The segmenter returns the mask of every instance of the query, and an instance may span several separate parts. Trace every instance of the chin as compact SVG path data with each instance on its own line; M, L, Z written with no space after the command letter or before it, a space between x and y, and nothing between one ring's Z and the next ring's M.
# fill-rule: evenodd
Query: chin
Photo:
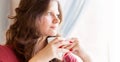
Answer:
M51 36L56 36L58 34L50 34L52 35L48 35Z
M55 33L50 33L49 36L56 36L57 34L57 32L53 32Z

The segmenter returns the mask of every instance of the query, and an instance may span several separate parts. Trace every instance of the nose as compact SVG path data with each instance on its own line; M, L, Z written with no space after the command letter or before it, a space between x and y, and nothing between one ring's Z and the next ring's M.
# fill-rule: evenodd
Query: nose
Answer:
M52 22L55 23L53 24L60 23L60 20L58 16L56 15L55 14Z

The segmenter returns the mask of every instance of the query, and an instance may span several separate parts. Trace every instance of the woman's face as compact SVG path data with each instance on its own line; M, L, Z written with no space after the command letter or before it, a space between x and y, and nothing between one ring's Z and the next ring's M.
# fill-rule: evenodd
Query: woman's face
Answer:
M55 1L51 1L49 5L49 7L47 11L47 12L44 13L41 17L37 17L36 21L37 20L36 24L37 22L37 27L38 31L42 34L40 35L47 36L55 36L57 34L58 28L60 21L59 17L58 19L59 14L58 7L58 3Z

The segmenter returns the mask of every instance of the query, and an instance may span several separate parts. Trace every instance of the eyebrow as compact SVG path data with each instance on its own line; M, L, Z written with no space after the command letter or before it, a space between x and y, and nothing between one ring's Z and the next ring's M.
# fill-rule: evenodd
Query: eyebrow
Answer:
M52 12L57 14L61 14L60 13L59 11L55 12L53 10L49 10L46 12Z

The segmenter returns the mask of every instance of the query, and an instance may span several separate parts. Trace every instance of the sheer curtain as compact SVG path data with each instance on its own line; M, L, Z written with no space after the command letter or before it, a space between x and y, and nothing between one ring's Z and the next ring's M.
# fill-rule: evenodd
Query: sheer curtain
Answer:
M75 1L69 0L71 1L65 0L66 1L61 0L65 3L63 3L63 8L65 16L64 21L62 33L64 33L64 35L62 36L69 37L78 37L80 39L80 43L83 48L84 48L86 52L88 52L92 59L92 62L120 62L120 57L119 59L120 53L120 42L119 44L120 38L120 27L119 29L120 24L119 19L120 21L120 7L119 9L120 3L118 0L85 0L84 8L81 7L79 11L77 6L78 0L75 4ZM76 13L78 12L80 11L79 15L76 18ZM72 6L76 6L77 8L78 9L74 11L75 7ZM69 6L70 8L67 7ZM73 18L75 17L76 19ZM81 11L82 9L82 13ZM67 9L64 9L65 8Z
M64 19L63 17L63 23L61 29L62 36L65 37L67 36L76 22L79 17L83 7L85 3L85 0L58 0L60 1L62 6L64 16L63 14Z

